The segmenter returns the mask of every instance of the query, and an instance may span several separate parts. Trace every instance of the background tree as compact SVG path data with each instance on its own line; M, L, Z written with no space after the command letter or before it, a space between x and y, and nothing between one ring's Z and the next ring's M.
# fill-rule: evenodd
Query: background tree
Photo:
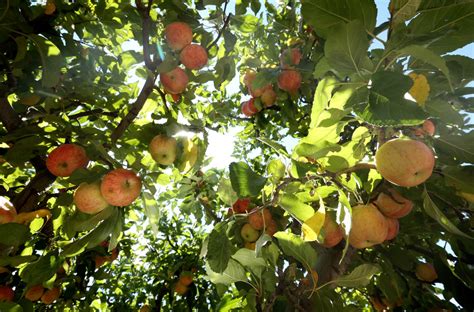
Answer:
M0 196L0 309L16 311L92 311L209 310L288 311L407 310L412 311L473 310L470 295L474 287L472 222L474 141L472 131L474 60L450 53L473 42L473 1L431 1L391 0L388 20L376 25L377 8L373 0L236 1L221 0L149 1L30 1L7 0L0 3ZM239 128L233 162L225 169L211 168L206 153L212 131L227 133Z

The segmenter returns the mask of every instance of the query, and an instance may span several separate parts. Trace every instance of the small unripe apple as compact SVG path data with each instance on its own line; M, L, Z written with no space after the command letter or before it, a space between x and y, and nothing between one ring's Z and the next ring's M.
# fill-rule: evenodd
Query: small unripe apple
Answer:
M259 231L255 229L248 223L247 223L243 225L241 229L241 237L247 242L254 242L258 239L260 235Z
M302 55L301 51L297 48L288 48L283 51L280 56L280 65L282 69L287 69L292 68L300 63L301 59L302 59Z
M185 71L181 67L177 67L172 70L168 72L160 74L160 80L164 87L166 92L170 94L178 94L182 93L186 89L189 79Z
M188 271L185 271L181 273L179 279L179 283L180 283L185 286L189 286L193 281L193 276L192 272Z
M302 79L301 75L298 71L290 69L286 70L282 70L278 77L278 84L279 88L292 94L296 93L299 88L300 88Z
M248 198L244 198L240 199L241 198L237 199L232 208L235 213L246 213L249 208L250 203L250 199Z
M81 168L86 167L89 161L85 151L81 146L74 144L63 144L53 150L48 156L46 163L47 168L53 175L61 177L66 177L71 175L77 169Z
M95 214L103 210L109 206L108 202L105 199L102 195L99 182L89 183L83 182L85 183L81 183L74 193L73 201L79 211L89 214Z
M174 22L166 26L165 31L165 36L168 46L173 50L179 51L192 42L193 35L191 27L187 24L183 22Z
M427 145L420 141L407 139L399 139L393 139L383 144L377 151L375 157L376 165L377 169L383 178L394 184L401 186L408 187L416 186L424 182L431 176L435 163L435 158L432 150Z
M270 86L270 88L266 88L261 96L261 100L264 106L267 107L271 107L275 103L277 96L276 92L272 89L274 88Z
M370 247L374 245L382 243L387 238L388 228L386 217L372 204L367 205L358 205L352 208L352 219L351 228L349 236L349 241L352 246L357 249Z
M390 218L386 218L387 222L388 230L385 240L391 240L393 239L398 235L399 231L399 223L398 219Z
M241 107L242 111L243 114L249 117L251 117L259 112L258 108L255 105L255 99L253 98L248 101L244 102Z
M45 290L43 286L41 285L34 285L27 290L25 294L25 298L30 301L35 301L39 300L42 296Z
M409 214L413 208L413 202L408 199L404 198L399 192L391 188L387 190L387 193L383 192L379 194L375 202L374 203L385 216L391 218L400 218L405 216Z
M103 197L110 205L117 206L128 206L140 195L141 189L141 179L131 170L119 168L111 171L104 176L101 185L101 192Z
M60 294L60 289L59 287L55 287L53 288L48 290L44 292L45 293L41 296L41 300L44 304L48 305L52 303L57 299L59 298Z
M9 302L13 301L14 297L14 292L12 288L8 286L3 285L1 286L0 287L0 301L9 301Z
M248 222L254 229L259 230L261 230L265 227L263 226L269 224L272 219L272 216L268 208L264 208L263 210L254 212L249 215L248 218Z
M337 245L343 239L344 235L343 229L340 225L336 223L330 215L326 214L323 226L322 225L321 234L323 235L324 239L322 245L327 248L331 248Z
M183 65L187 68L192 70L196 70L200 69L206 65L208 61L208 56L206 51L201 45L195 44L189 44L181 51L180 56L180 60Z
M169 137L165 135L156 135L152 140L149 145L149 151L152 157L158 164L167 166L173 164L176 158L177 147L177 143L176 139Z
M14 222L17 215L16 209L13 205L7 198L0 196L0 224L11 223L9 222Z
M418 279L422 281L428 282L430 283L436 280L438 277L437 273L434 267L431 263L421 263L417 264L415 272Z

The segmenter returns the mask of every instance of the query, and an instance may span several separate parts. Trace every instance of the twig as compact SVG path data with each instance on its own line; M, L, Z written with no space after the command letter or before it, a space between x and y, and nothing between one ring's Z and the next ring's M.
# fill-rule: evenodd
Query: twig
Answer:
M154 88L159 94L163 102L164 107L166 112L166 115L171 117L172 115L171 111L168 106L167 104L166 95L158 86L154 86Z
M340 175L346 173L352 172L360 170L369 169L376 169L376 168L375 164L365 163L360 163L353 166L342 170L336 173L336 175Z
M78 113L68 116L69 118L70 119L76 119L87 116L99 114L101 115L113 117L118 117L118 113L116 112L109 112L105 111L102 109L96 109L92 110Z
M209 51L213 46L217 44L218 41L222 35L224 30L228 25L230 21L231 13L229 13L225 19L222 27L219 31L217 37L207 46L206 50ZM228 3L230 2L228 1L226 1L224 5L223 12L223 16L225 16Z

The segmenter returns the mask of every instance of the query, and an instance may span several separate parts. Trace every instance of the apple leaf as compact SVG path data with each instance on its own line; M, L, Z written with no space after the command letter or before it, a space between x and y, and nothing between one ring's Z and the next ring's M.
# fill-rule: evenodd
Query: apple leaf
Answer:
M337 81L334 77L330 76L319 81L317 87L315 91L311 113L311 118L310 129L318 125L321 113L328 107L329 100L331 99L333 90L337 87Z
M42 83L44 87L55 87L59 83L62 64L63 66L64 61L60 54L60 51L57 46L50 41L43 37L35 34L33 34L28 36L34 43L37 49L41 59L43 69L42 74Z
M344 287L354 287L367 286L374 275L381 273L381 269L380 266L373 264L367 264L369 263L360 265L353 270L349 275L340 276L331 282L339 286Z
M146 191L142 192L143 201L145 208L145 213L149 221L152 230L155 236L159 234L158 224L159 226L159 221L161 217L161 211L157 201L156 200L153 195Z
M233 283L241 281L243 282L247 282L247 277L246 272L242 265L235 260L234 259L230 259L226 268L222 273L218 273L212 270L209 263L206 264L206 269L207 275L209 279L212 283L219 284L229 285Z
M18 312L22 312L24 311L23 307L18 304L11 302L0 302L0 311Z
M323 225L325 220L325 212L324 205L321 210L323 211L321 212L318 210L313 216L306 220L304 222L302 225L302 229L303 237L305 241L316 241Z
M24 267L20 271L20 276L24 282L30 285L41 284L49 279L54 276L59 268L63 263L64 259L58 255L58 251L54 251L42 256L36 261L30 263Z
M314 29L319 36L323 38L331 38L335 26L347 23L354 20L358 20L363 25L364 29L370 32L373 32L376 22L377 9L373 0L321 0L317 1L311 0L303 0L301 10L303 17Z
M279 205L284 209L290 214L297 219L302 223L311 218L315 213L314 209L310 206L300 201L298 197L292 194L288 193L283 193L279 198Z
M231 257L235 250L235 248L230 241L226 234L228 227L226 223L218 223L214 228L209 235L207 245L207 250L206 255L210 268L213 272L221 273L225 271L228 266Z
M436 138L434 142L435 149L437 152L437 154L443 153L448 157L455 159L461 163L474 163L474 130L468 133L464 133L461 135L447 134Z
M266 182L266 178L259 175L250 169L250 168L246 163L242 162L234 162L229 165L230 177L232 187L240 198L259 195L261 190Z
M444 214L437 206L434 202L430 197L426 188L422 192L423 203L423 207L425 211L428 215L434 219L445 229L449 232L470 239L474 238L466 234L457 228Z
M393 25L401 23L410 19L415 16L418 9L421 3L421 0L392 0L390 4L393 8L393 11L391 21Z
M460 167L454 166L447 166L443 168L442 173L446 180L446 184L452 186L460 191L474 194L474 185L472 182L472 178L474 175L474 166L470 165L471 166L464 166Z
M252 250L245 248L240 248L232 257L233 259L249 270L257 277L260 279L263 272L266 268L266 263L264 259L260 257L257 257L256 252Z
M32 255L28 256L14 256L10 257L6 256L0 257L0 266L10 266L15 267L20 265L24 263L36 261L35 260L39 257Z
M28 241L31 236L30 229L26 226L21 224L13 223L6 223L4 224L0 224L0 243L8 246L12 246L17 247L23 244Z
M317 259L317 254L314 248L309 244L311 243L306 242L300 237L294 234L285 232L277 232L274 236L278 241L278 245L284 254L294 258L304 265L308 270L312 269L316 263Z

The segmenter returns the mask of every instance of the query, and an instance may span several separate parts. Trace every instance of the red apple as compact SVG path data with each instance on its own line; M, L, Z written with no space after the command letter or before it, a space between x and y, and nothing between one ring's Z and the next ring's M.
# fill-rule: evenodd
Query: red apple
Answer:
M187 24L183 22L174 22L166 26L165 31L165 37L167 42L169 46L172 50L181 50L192 42L193 35L191 27Z
M177 282L174 286L173 291L178 294L180 295L184 295L187 292L188 288L188 287L184 285L179 282Z
M264 209L260 211L256 211L252 213L248 216L248 222L254 229L259 230L263 230L264 226L270 224L271 219L272 221L272 216L268 208L264 208Z
M187 68L192 70L196 70L200 69L206 65L208 61L208 56L206 51L201 45L195 44L189 44L181 51L180 56L180 60L183 65Z
M59 298L60 294L60 289L59 287L55 287L53 288L48 290L41 296L41 300L44 304L48 305L54 302L55 300Z
M25 298L30 301L35 301L39 300L42 296L44 292L45 288L41 285L34 285L27 290L25 294Z
M420 263L418 264L417 264L415 272L418 279L422 281L431 282L435 281L438 277L437 273L434 267L431 263Z
M185 271L181 273L179 279L179 283L180 283L185 286L189 286L193 281L193 276L192 272L188 271Z
M324 239L322 245L327 248L331 248L337 245L342 240L344 236L344 232L341 226L335 222L331 216L327 214L326 214L323 226L322 225L321 234L323 235Z
M17 214L16 210L13 205L7 198L0 196L0 224L11 223L9 222L14 222L15 218L16 218Z
M248 198L239 199L241 198L237 199L232 208L235 213L245 213L249 208L250 203L250 199Z
M95 214L103 210L109 206L108 202L104 198L101 193L100 182L90 183L85 183L81 183L74 193L73 201L79 211L89 214Z
M279 88L290 93L294 93L300 88L302 79L301 74L297 71L296 70L288 69L289 70L284 70L279 74L278 79L278 84Z
M101 185L101 191L102 195L109 204L115 206L125 206L129 205L140 195L141 189L141 180L132 170L122 169L116 169L104 175Z
M12 288L8 286L2 285L4 286L0 286L0 301L13 301L14 297L14 292Z
M400 218L405 216L409 214L413 208L413 202L405 198L398 192L394 189L390 188L392 189L388 189L388 193L383 192L379 194L375 202L374 203L385 216L391 218Z
M63 144L53 150L49 155L46 161L47 168L53 175L61 177L66 177L71 175L77 169L81 168L86 167L89 161L85 151L81 146L74 144Z
M173 164L176 158L177 147L177 143L176 139L161 134L156 136L152 140L149 145L149 151L152 157L158 164L167 166Z
M427 145L420 141L407 139L393 139L385 143L377 150L375 158L377 169L383 178L394 184L401 186L408 187L416 186L426 181L431 176L435 163L435 158L432 150Z
M382 243L387 238L388 228L386 217L372 204L368 205L359 205L352 208L352 219L351 228L349 236L349 241L352 246L357 249L370 247L374 245Z
M179 94L183 92L186 88L189 81L189 79L185 71L181 67L176 67L176 68L166 73L160 73L160 80L164 87L166 92L170 94Z
M270 86L270 88L266 88L261 96L261 100L264 106L267 107L271 107L275 103L277 96L276 92L272 89L274 88Z
M248 117L251 117L259 112L258 108L255 105L255 99L253 98L248 101L244 102L241 107L242 113Z
M399 223L398 219L390 218L386 218L388 227L388 231L387 236L385 239L386 241L391 240L395 238L398 235L399 231Z
M280 58L280 64L282 69L287 69L292 68L300 63L301 59L302 59L302 55L301 51L297 48L288 48L281 53Z
M272 220L269 220L268 224L265 224L265 233L270 236L273 236L278 230L278 226L275 220L271 219Z

